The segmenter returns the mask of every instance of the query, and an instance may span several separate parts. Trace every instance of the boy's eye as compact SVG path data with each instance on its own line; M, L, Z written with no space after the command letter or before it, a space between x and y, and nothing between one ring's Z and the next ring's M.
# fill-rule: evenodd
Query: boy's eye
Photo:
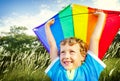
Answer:
M59 53L64 54L65 54L65 51L62 51Z
M75 52L71 50L70 52L73 53L71 52Z
M70 54L74 54L76 52L72 50L71 49Z

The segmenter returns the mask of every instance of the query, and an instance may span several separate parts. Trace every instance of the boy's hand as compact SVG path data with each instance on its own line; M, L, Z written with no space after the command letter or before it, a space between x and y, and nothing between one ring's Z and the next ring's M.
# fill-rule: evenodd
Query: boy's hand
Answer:
M51 26L53 23L54 25L55 19L52 19L50 20L46 23L46 26Z
M105 14L103 10L99 9L96 9L94 13L96 15L100 15Z

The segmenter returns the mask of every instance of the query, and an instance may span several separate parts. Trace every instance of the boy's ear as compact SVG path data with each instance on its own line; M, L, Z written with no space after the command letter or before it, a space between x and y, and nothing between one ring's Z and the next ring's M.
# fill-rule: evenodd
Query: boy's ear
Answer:
M84 62L86 57L86 55L82 55L82 57L81 61Z

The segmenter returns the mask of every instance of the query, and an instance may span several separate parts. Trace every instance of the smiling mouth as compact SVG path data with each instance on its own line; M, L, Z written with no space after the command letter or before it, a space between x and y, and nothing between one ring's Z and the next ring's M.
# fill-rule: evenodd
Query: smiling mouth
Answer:
M63 63L67 66L73 63L73 61L64 61Z

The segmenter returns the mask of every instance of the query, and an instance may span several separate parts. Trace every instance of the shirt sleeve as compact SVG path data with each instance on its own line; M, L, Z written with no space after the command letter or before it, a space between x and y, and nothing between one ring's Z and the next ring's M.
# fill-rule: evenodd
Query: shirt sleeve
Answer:
M99 58L91 51L89 49L88 53L90 56L91 57L95 60L104 68L106 67L105 63Z
M45 71L46 74L51 78L54 73L56 70L56 69L60 67L60 61L58 56L56 59L52 61L50 65L49 65Z
M87 76L92 76L88 78L90 79L88 80L92 81L90 80L96 81L97 81L97 80L99 77L101 73L104 69L106 66L100 59L96 56L95 55L92 51L89 50L84 64L85 68L85 72Z

